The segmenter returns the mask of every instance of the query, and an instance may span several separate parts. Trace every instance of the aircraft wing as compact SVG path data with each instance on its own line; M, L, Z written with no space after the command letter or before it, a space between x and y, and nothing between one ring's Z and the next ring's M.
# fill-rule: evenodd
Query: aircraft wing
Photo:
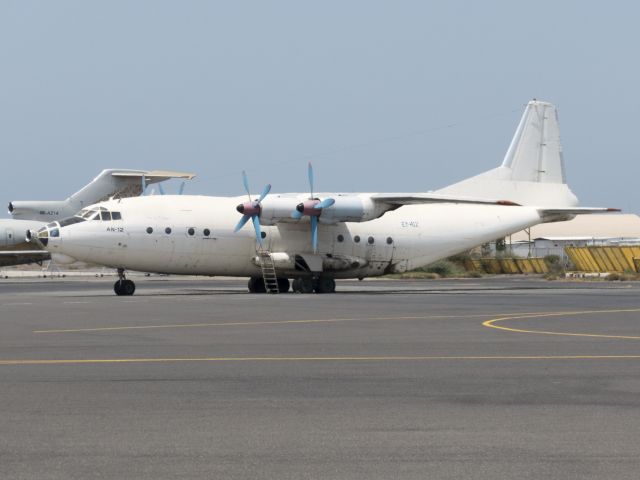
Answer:
M423 193L401 194L375 194L370 197L373 201L390 205L396 208L405 205L412 205L432 203L459 203L470 204L493 205L518 206L519 204L503 199L494 199L478 198L461 196L445 195L434 193Z
M509 200L479 198L460 196L446 195L435 193L417 193L413 194L375 194L370 197L375 202L379 202L390 207L389 210L393 210L405 205L412 205L434 203L449 203L510 206L520 206L522 205ZM612 208L570 207L549 208L541 206L538 210L540 216L544 223L571 220L577 215L584 214L591 214L620 212L620 209Z
M8 266L32 263L40 263L47 260L50 260L51 256L50 253L44 250L7 250L5 251L0 251L0 266Z
M190 180L194 178L196 174L190 173L173 171L157 170L144 172L140 171L125 171L113 171L111 176L119 178L141 178L144 176L148 184L155 183L174 178L178 178Z

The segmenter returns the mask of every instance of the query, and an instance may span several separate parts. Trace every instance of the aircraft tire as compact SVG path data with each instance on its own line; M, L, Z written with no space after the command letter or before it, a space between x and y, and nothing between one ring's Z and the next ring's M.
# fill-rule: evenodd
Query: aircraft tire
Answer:
M249 279L248 284L248 289L250 293L266 293L266 289L264 283L264 279L260 278L253 277Z
M286 278L278 277L277 280L279 293L288 293L290 288L290 283L288 279Z
M114 287L114 292L119 296L130 296L134 294L135 290L135 284L133 281L124 279L126 280L119 280L115 282Z
M307 294L309 293L313 293L314 289L313 286L313 279L309 277L302 277L298 279L297 279L299 283L298 284L298 292Z
M331 293L335 293L336 284L334 279L331 277L320 276L316 281L314 287L314 291L320 294Z

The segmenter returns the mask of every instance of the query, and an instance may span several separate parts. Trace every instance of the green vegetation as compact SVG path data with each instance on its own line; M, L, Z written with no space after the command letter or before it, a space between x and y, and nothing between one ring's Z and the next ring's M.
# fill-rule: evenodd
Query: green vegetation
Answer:
M548 280L556 280L560 279L565 278L566 274L565 269L561 262L561 258L557 255L548 255L543 258L549 270L549 272L544 275L544 278Z
M640 274L634 272L628 271L623 272L613 272L608 274L605 278L606 281L636 281L640 280Z
M470 258L468 253L458 254L447 259L439 260L426 266L407 272L399 274L391 274L386 276L390 278L411 279L428 279L451 278L478 278L482 276L481 272L469 271L464 266L464 261Z

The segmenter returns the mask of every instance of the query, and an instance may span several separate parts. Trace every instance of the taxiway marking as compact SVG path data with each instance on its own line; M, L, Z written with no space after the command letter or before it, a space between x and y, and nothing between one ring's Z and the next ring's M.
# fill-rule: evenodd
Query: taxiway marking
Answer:
M316 319L302 319L263 321L243 321L211 323L173 324L120 326L106 327L59 329L36 330L32 333L42 334L94 332L109 331L163 329L192 328L233 326L251 326L270 325L293 324L336 323L345 322L368 321L392 321L415 320L443 319L466 318L483 318L495 316L497 314L471 314L469 315L438 315L404 316L366 317L340 318ZM533 315L537 312L531 313L516 313L512 314L508 313L501 315Z
M618 335L591 333L579 333L535 330L506 327L501 325L496 325L497 322L520 319L531 319L547 317L589 315L606 313L610 314L621 313L635 313L640 312L640 308L632 309L593 310L576 311L554 312L549 312L534 314L528 314L508 315L488 320L483 322L483 326L506 331L521 333L528 333L549 335L568 336L599 338L608 338L623 339L640 340L640 336Z
M472 360L612 360L640 360L640 355L585 355L555 356L543 355L539 356L531 355L513 355L511 356L338 356L316 357L205 357L183 358L126 358L104 359L46 359L0 360L0 366L37 365L64 365L97 364L160 363L195 362L326 362L344 361L365 362L388 361L442 361L453 360L457 361Z

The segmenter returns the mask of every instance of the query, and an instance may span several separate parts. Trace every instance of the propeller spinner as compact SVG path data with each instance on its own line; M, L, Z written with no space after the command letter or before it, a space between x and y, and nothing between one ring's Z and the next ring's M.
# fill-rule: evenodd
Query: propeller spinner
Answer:
M310 199L297 205L295 210L291 214L292 218L296 219L300 219L304 216L309 216L311 225L311 241L314 254L317 252L318 234L318 219L322 213L323 209L332 206L336 201L332 198L328 198L321 200L313 197L314 178L312 165L310 161L308 164L308 177L310 189Z
M249 199L249 201L238 205L235 209L243 215L233 231L236 232L243 228L246 223L250 220L252 220L258 244L262 245L263 241L259 218L261 213L261 203L268 194L271 188L271 184L267 184L264 188L262 193L258 199L252 201L247 176L245 171L242 172L243 183Z

